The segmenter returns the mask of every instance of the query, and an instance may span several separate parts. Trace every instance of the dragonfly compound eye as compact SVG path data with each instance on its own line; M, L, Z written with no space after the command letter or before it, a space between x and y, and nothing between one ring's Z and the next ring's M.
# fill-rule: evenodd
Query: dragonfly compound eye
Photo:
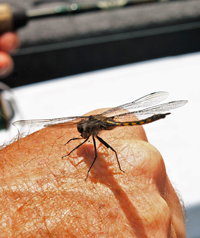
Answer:
M78 124L77 127L78 131L82 134L83 130L83 128L82 124Z

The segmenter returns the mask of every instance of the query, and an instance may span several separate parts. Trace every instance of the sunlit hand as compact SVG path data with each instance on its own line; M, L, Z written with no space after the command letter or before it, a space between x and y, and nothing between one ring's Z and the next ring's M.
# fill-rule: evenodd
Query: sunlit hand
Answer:
M98 157L85 182L85 178L88 170L94 158L94 148L91 141L83 145L64 160L60 158L68 153L80 142L72 140L68 145L64 145L69 139L80 136L75 127L48 127L11 144L0 151L0 173L1 177L0 184L0 227L1 237L102 237L119 237L158 238L167 237L174 238L185 238L185 231L182 207L176 193L171 184L166 173L164 162L156 148L149 144L142 126L121 127L108 131L102 131L100 136L117 151L121 166L125 173L119 172L115 154L98 143ZM102 109L91 112L94 114L102 112Z

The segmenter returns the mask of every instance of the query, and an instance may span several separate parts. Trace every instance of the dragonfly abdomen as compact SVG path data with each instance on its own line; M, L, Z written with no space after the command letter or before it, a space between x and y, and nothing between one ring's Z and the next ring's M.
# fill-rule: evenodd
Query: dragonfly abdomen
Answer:
M158 120L161 119L165 118L166 116L170 114L171 113L167 113L163 114L156 114L152 116L145 119L136 121L128 122L117 122L111 123L117 126L129 126L138 125L142 125L150 123Z

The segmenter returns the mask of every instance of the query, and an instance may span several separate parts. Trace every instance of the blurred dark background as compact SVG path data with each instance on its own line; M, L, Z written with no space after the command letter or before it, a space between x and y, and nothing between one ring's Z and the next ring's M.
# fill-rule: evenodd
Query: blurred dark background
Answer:
M46 18L30 21L27 26L18 30L21 44L20 48L13 56L15 67L13 73L2 81L11 87L15 87L47 80L106 68L116 66L158 58L196 52L200 50L200 0L188 0L182 1L158 2L126 7L114 10L90 12L74 15ZM76 2L82 2L73 0L65 1L58 1L8 0L4 1L0 0L1 3L5 2L15 6L21 6L27 9L40 8Z

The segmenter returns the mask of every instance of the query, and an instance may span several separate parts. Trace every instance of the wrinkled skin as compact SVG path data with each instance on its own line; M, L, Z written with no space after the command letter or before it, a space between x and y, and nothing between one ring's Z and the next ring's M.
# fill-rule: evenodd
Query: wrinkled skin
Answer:
M101 237L151 237L155 238L168 237L185 237L185 231L183 214L180 202L167 176L163 160L157 149L147 142L146 136L142 126L119 127L112 130L100 132L100 136L117 151L121 166L125 173L119 170L114 153L97 142L98 152L98 157L86 181L85 178L88 170L94 158L94 149L91 140L62 160L62 156L70 152L81 141L71 141L68 145L64 145L69 139L80 136L75 127L51 127L40 130L7 146L0 151L0 231L1 237ZM99 113L103 110L95 110L92 114Z

